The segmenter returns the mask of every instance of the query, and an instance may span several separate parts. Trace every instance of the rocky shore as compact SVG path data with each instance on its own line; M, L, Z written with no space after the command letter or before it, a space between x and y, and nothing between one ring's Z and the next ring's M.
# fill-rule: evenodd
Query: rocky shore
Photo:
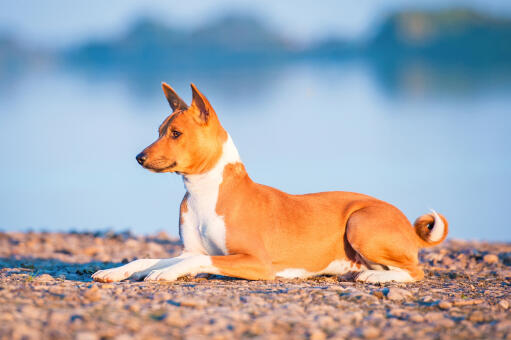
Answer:
M152 236L136 236L126 233L29 233L9 232L0 234L0 339L75 339L84 340L107 339L238 339L242 338L283 339L511 339L511 244L472 242L451 240L438 247L421 251L420 257L426 273L425 279L419 283L377 285L356 283L345 277L322 277L304 280L248 281L214 276L186 277L174 283L162 284L138 282L125 282L104 284L92 282L90 276L95 270L111 267L137 258L177 256L181 248L179 242L163 233Z

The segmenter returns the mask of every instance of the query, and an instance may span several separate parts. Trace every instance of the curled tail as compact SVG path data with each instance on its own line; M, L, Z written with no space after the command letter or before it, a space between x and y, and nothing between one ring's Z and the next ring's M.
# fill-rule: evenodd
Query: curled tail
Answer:
M419 247L429 247L434 246L441 243L446 237L448 233L448 223L444 216L437 213L433 210L431 210L431 213L423 215L417 218L414 224L415 230L417 235L419 239Z

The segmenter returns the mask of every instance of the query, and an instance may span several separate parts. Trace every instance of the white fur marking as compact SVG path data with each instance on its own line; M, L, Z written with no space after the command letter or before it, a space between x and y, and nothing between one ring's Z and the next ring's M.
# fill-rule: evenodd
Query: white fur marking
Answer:
M367 270L360 272L356 278L356 281L362 282L377 283L381 283L393 281L400 282L413 282L414 280L408 272L400 268L394 267L390 267L390 270Z
M192 255L183 259L179 262L162 269L153 270L145 279L145 281L174 281L183 276L188 275L195 275L200 273L219 274L219 270L213 266L210 256L204 255Z
M179 261L188 255L184 254L175 258L165 259L141 259L133 261L125 265L119 267L96 271L92 276L95 281L106 282L114 282L121 281L128 278L136 279L140 279L148 274L152 270L169 266L171 264Z
M189 196L187 202L188 211L183 216L183 223L181 227L183 242L186 251L212 255L227 255L228 251L226 247L225 238L226 229L223 216L220 216L215 212L217 203L219 191L219 187L222 182L224 168L227 164L241 162L238 152L229 134L227 139L223 146L222 154L216 165L209 171L203 174L183 176L185 186L190 195Z
M308 272L307 270L300 268L288 268L276 273L276 276L284 278L304 278L316 276L325 274L336 275L340 275L345 274L352 271L360 271L364 267L357 268L355 263L350 261L344 260L334 260L324 269L320 271L316 272Z
M304 278L308 277L313 276L312 273L307 272L305 269L295 268L288 268L276 273L276 276L279 277L291 279L292 278Z
M440 240L443 237L445 229L445 226L442 219L440 217L433 209L430 209L434 216L434 223L433 228L429 234L428 240L431 242L436 242Z

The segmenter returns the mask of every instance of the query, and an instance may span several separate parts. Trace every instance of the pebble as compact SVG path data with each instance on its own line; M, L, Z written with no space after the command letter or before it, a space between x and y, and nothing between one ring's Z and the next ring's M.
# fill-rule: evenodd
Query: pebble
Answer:
M89 332L81 332L76 334L75 340L95 340L99 339L97 335L95 333Z
M443 310L450 310L448 309L452 308L452 303L451 303L447 301L441 301L438 303L438 307Z
M36 277L35 280L39 282L48 282L56 280L50 275L48 274L41 274Z
M203 308L207 306L207 302L203 300L189 299L182 299L178 300L169 300L169 303L172 305L184 307Z
M152 284L130 281L101 284L91 282L90 273L95 270L108 268L122 262L146 256L166 258L178 255L182 249L176 240L166 241L161 238L110 233L106 236L88 234L36 233L0 233L0 333L11 339L115 339L119 340L150 339L234 339L247 338L270 339L317 339L346 338L373 339L471 338L497 339L511 337L509 286L511 268L504 263L511 253L511 244L456 241L448 241L437 247L421 250L419 256L426 275L423 281L408 284L388 283L377 285L357 283L348 277L319 277L311 279L281 279L274 281L250 281L213 276L200 280L189 276L169 284ZM501 260L489 266L482 254L498 254ZM442 260L433 259L431 264L424 257L433 252ZM58 275L66 275L66 281L57 279Z
M408 318L408 320L419 323L424 321L424 318L421 314L417 313L412 313Z
M361 330L361 335L363 338L370 339L375 339L379 337L380 335L380 331L378 328L374 327L366 327Z
M83 296L84 296L84 298L92 302L95 302L101 300L102 295L97 285L93 285L92 287L86 290Z
M471 313L468 318L469 321L475 322L477 323L482 322L485 320L485 316L484 316L483 312L479 311L475 311Z
M443 313L439 312L428 312L424 317L427 322L435 322L444 318L444 317Z
M312 340L324 340L326 339L326 335L323 331L319 330L313 330L311 334L309 339Z
M493 254L487 254L483 256L483 261L488 264L494 264L499 262L499 257L497 255Z
M500 300L499 303L499 305L502 309L507 310L509 307L509 302L506 300Z
M481 299L471 299L469 300L457 300L453 302L453 305L456 306L466 306L482 304L484 301Z
M496 327L498 331L511 331L511 320L503 320L498 323Z
M134 339L131 335L127 334L121 334L116 336L115 335L114 340L130 340Z
M398 288L392 287L394 288L390 288L386 296L389 300L396 301L400 301L409 299L412 297L412 293L409 291L404 289Z
M442 328L451 328L455 326L455 322L452 320L448 318L443 318L441 319L436 321L436 325Z
M129 305L128 304L128 309L132 312L137 313L139 312L141 308L139 304L137 303L133 303Z

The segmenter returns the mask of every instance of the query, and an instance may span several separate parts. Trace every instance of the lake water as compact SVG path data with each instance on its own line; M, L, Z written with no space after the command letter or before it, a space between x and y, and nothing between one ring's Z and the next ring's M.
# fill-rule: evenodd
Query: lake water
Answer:
M227 70L210 73L206 72L172 74L150 77L51 69L26 72L0 82L0 226L1 230L95 230L109 228L150 234L162 229L175 236L178 232L178 207L185 191L180 177L169 174L153 174L141 168L135 161L135 155L156 138L158 125L170 111L158 81L168 81L188 102L191 97L189 82L193 81L208 97L236 144L249 173L254 180L293 193L339 190L361 192L387 201L397 206L412 220L432 208L444 214L450 222L450 238L511 240L509 217L511 178L511 98L509 88L486 86L482 88L444 88L432 85L413 72L398 83L398 88L381 81L371 68L360 62L335 65L297 64L253 71Z

